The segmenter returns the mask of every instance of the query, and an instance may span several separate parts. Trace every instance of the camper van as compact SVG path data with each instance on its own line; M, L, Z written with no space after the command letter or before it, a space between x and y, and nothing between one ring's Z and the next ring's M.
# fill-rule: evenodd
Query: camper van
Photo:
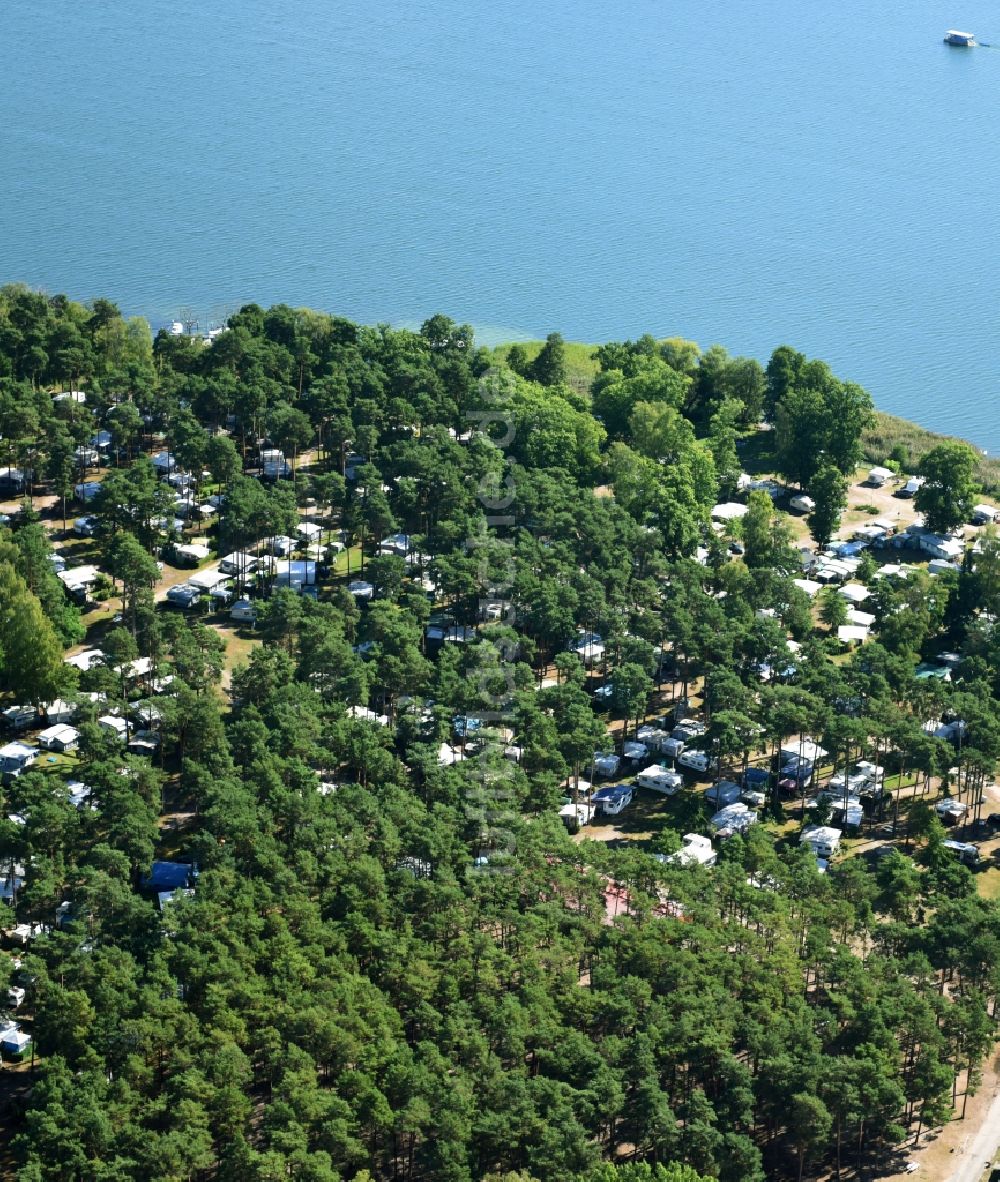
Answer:
M687 749L680 754L677 759L678 764L698 773L704 773L708 771L712 761L708 755L703 751L695 749Z
M630 785L622 784L616 784L598 789L592 794L591 802L594 807L607 815L618 815L631 803L633 796L633 790Z
M957 859L967 866L976 866L980 859L980 853L978 847L970 843L947 840L943 842L943 847L951 851Z
M705 791L705 799L718 807L720 807L734 803L740 799L741 791L740 785L732 781L726 780L720 780Z
M811 825L804 828L800 837L800 844L810 846L817 857L829 861L839 850L842 833L840 829L828 826Z
M668 795L673 795L683 784L683 779L681 775L661 765L654 764L641 771L636 778L636 783L641 787L647 788Z

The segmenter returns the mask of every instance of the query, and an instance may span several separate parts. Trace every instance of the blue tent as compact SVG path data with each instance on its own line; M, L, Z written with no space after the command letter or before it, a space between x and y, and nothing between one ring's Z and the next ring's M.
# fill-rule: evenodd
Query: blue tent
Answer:
M743 777L744 786L749 789L754 788L766 788L770 778L770 772L763 768L748 768Z
M167 861L153 861L150 873L143 878L143 886L156 891L168 891L189 886L194 873L194 868L192 864Z

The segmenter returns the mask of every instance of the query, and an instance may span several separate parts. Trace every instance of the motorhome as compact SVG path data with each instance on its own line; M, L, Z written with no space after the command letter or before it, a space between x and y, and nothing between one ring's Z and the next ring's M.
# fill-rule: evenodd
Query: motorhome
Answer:
M957 859L967 866L976 866L980 860L980 852L977 846L970 843L947 840L942 843L943 847L952 852Z
M669 795L673 795L683 784L683 779L680 774L662 765L654 764L646 768L637 775L636 782L639 786Z
M811 825L804 828L800 837L800 844L810 846L817 857L827 860L831 859L839 850L842 833L840 829L829 826Z
M680 850L671 855L666 859L669 863L683 865L700 865L708 867L715 864L717 857L710 838L703 835L689 833L683 836L683 844Z
M591 802L593 806L608 815L616 815L622 812L631 802L633 798L633 790L630 785L616 784L599 788L591 794Z
M704 773L708 771L712 762L709 756L703 751L695 749L686 749L677 759L678 764L698 773Z

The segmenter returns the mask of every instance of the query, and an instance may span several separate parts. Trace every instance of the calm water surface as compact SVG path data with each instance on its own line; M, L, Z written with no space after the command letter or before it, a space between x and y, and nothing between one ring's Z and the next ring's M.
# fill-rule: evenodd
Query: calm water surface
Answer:
M813 0L630 0L614 5L585 0L513 0L491 5L442 0L366 5L345 0L221 0L148 5L120 0L4 0L0 7L0 281L19 279L81 298L108 294L128 311L167 321L187 307L207 322L248 300L305 304L362 320L412 324L439 309L476 325L485 340L559 330L568 338L600 340L640 334L682 335L766 359L774 345L789 342L870 388L879 406L1000 451L1000 120L1000 49L951 50L940 39L954 25L1000 45L1000 7L977 0L828 4Z

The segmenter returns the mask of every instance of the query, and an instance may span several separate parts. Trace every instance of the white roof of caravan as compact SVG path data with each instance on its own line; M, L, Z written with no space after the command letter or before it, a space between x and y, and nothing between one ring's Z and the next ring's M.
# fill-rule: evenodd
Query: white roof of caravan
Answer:
M99 568L92 564L88 564L66 569L57 573L57 576L67 588L81 587L89 585L96 581L100 574Z
M669 857L668 861L677 864L694 863L703 865L714 861L716 857L710 838L697 834L685 834L683 840L684 844L679 850Z
M847 624L865 628L869 628L875 624L875 615L850 608L847 613Z
M871 594L868 589L860 584L846 584L838 589L837 593L845 599L853 603L858 604L865 601Z
M193 574L188 580L188 584L200 589L209 590L229 580L231 576L220 571L216 566Z
M377 713L363 706L353 706L348 708L347 713L351 717L358 720L369 721L382 726L388 726L388 717Z
M651 764L638 773L637 778L655 778L670 775L679 775L666 766L661 764Z
M952 537L939 535L930 535L924 537L924 544L952 557L958 557L963 553L964 547L960 540Z
M905 578L909 576L911 568L902 564L891 563L883 565L876 570L874 577L894 577Z
M277 584L293 587L314 583L316 579L316 561L304 560L285 560L274 562L274 573Z
M459 753L447 743L443 743L439 746L437 760L441 766L449 766L456 762L460 757Z
M36 749L27 745L16 741L12 741L0 748L0 757L9 758L18 758L22 759L37 756L38 753Z
M712 816L710 823L714 828L721 829L727 828L738 829L744 829L755 823L758 817L757 811L751 809L744 803L740 802L727 805Z
M64 663L71 665L83 671L89 670L103 663L105 658L102 651L96 648L86 650L77 654L64 658Z
M25 1032L20 1030L12 1030L4 1033L0 1038L0 1044L6 1048L12 1053L21 1054L32 1041L31 1036Z
M808 736L794 736L781 746L780 751L781 756L794 756L815 763L829 753L816 743Z
M850 624L838 626L837 635L838 640L844 643L858 642L863 643L869 638L869 629L865 626Z
M793 579L794 585L804 592L811 598L815 596L820 590L822 585L813 580L803 578Z
M150 673L153 667L152 658L148 657L140 657L125 663L117 667L115 671L121 675L128 677L143 677Z
M858 801L851 799L845 804L841 801L834 801L834 807L843 814L843 824L850 826L855 826L860 825L863 819L864 815L863 805Z
M833 845L838 844L842 836L842 830L831 826L810 825L804 828L800 837L800 844L820 844Z
M91 788L79 780L71 780L66 783L65 788L68 794L70 803L79 809L86 802L91 793Z
M39 733L38 738L40 742L47 740L51 740L65 742L75 742L79 737L79 732L76 728L64 723L59 723L46 728Z
M748 505L734 502L718 503L712 508L711 517L717 520L732 520L742 518L748 511Z

